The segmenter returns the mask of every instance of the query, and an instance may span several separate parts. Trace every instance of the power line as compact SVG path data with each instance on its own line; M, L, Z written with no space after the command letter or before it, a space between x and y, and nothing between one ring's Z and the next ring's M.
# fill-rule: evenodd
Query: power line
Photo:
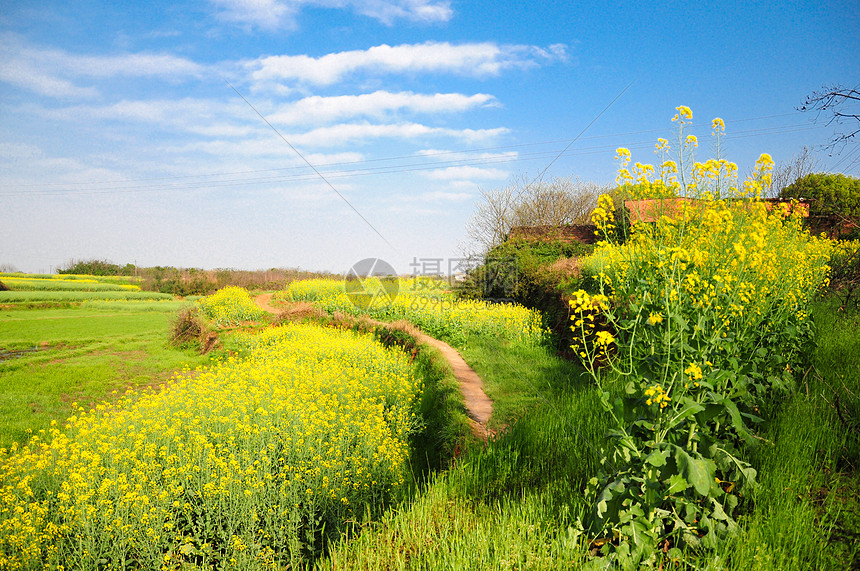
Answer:
M298 164L297 166L198 174L165 176L120 180L69 182L54 182L19 184L7 185L7 187L24 188L28 187L115 184L164 180L175 180L202 177L213 177L286 171L307 168ZM570 139L560 139L508 145L448 151L437 151L430 153L406 155L316 164L320 168L399 160L448 155L510 150L521 148L564 143L570 143ZM666 132L664 128L623 132L601 135L595 135L578 138L583 141L612 138L620 138L638 135ZM800 113L784 113L757 117L726 120L732 124L798 115ZM775 129L781 129L785 127L774 127L763 130L752 130L752 132L765 134L769 131ZM693 123L691 127L709 127L710 123ZM725 138L734 138L734 134L730 131ZM751 131L738 131L734 133L745 133ZM813 125L809 129L819 128Z
M833 165L832 169L835 171L840 165L853 155L858 153L860 150L860 145L856 145L853 149L846 153L844 157L841 157L837 163ZM845 171L849 170L853 166L856 161L853 161L847 165ZM860 159L860 155L858 155L857 159Z
M29 188L40 186L40 190L10 190L0 191L0 195L25 195L29 196L46 195L101 194L170 191L285 183L316 179L321 177L330 185L326 179L425 171L460 166L480 166L537 160L554 156L550 164L554 163L558 158L601 153L613 150L614 145L601 145L571 149L573 141L567 141L567 146L560 151L550 150L531 153L510 154L493 157L481 157L423 163L412 163L353 169L324 170L326 166L353 165L447 155L539 146L565 141L548 141L459 151L443 151L435 153L332 163L321 165L319 169L311 165L312 173L302 173L304 166L219 173L117 181L31 184L25 185L6 185L6 188ZM816 125L796 124L791 125L731 132L725 136L725 140L737 139L758 136L790 133L816 129ZM221 180L191 180L174 184L140 185L134 183L141 182L183 180L247 174L278 173L279 172L293 172L297 174L282 174L267 176ZM647 148L653 145L653 141L641 141L626 145L631 149ZM586 137L580 140L592 140L623 137L624 133ZM110 187L79 189L67 187L87 185L92 186L108 184L118 185ZM630 134L645 134L662 130L635 131ZM50 189L45 186L65 186L66 188ZM742 120L751 121L758 118Z
M557 156L553 158L531 183L532 185L536 181L541 179L548 169L584 134L586 130L592 126L634 83L635 80L630 82L627 86L618 93L615 98L590 121L562 150Z
M398 249L392 245L348 200L336 189L322 173L312 164L253 106L242 94L225 79L225 83L241 98L245 101L248 105L293 151L297 155L328 185L330 189L336 193L382 240L394 250Z

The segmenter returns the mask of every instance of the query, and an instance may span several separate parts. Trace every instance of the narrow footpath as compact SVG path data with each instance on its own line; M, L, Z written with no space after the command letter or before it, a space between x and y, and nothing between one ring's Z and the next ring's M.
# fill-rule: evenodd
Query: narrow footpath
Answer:
M450 365L457 380L463 397L473 434L485 442L491 434L488 428L488 422L492 412L492 402L483 390L483 382L474 370L467 364L459 353L447 343L420 332L418 336L418 341L432 346L439 350ZM275 314L281 314L285 308L280 309L270 305L272 294L261 294L255 298L256 305L265 311ZM375 325L389 325L380 321L370 320Z

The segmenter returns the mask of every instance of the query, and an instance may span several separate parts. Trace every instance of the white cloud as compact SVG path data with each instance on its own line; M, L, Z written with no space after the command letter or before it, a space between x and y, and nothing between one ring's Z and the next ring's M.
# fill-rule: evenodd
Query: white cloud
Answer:
M502 163L517 160L520 154L516 151L507 151L499 153L487 152L474 152L454 151L439 149L422 149L416 153L416 155L435 159L442 161L451 161L462 162L479 160L484 161L498 162Z
M322 146L334 146L371 139L389 138L404 139L415 139L420 137L435 136L451 137L472 143L492 139L509 132L507 128L484 129L475 130L471 129L455 129L432 127L417 123L378 124L362 123L346 123L314 129L304 133L285 135L290 142L299 146L317 147Z
M349 9L357 13L377 20L387 25L392 25L399 20L423 23L448 22L453 15L449 0L210 0L219 8L218 15L222 20L271 31L283 28L292 29L296 27L296 18L301 9L308 7L316 7L342 9Z
M33 159L41 157L42 151L36 146L24 143L12 143L0 142L0 158L13 160L28 159Z
M171 130L211 137L246 137L264 127L245 120L247 108L236 104L203 99L186 98L175 100L122 100L108 105L77 105L53 108L46 108L35 105L22 106L22 109L45 118L57 121L113 121L136 122L160 126Z
M353 7L357 12L378 20L388 25L392 25L395 21L401 19L409 21L429 23L449 21L453 15L449 1L417 0L352 0L344 3Z
M182 156L187 153L201 152L217 157L228 157L232 159L241 159L244 164L251 159L256 168L268 168L275 165L279 168L306 168L306 163L291 149L271 131L267 131L260 137L249 139L221 139L192 142L165 148L165 152ZM287 139L298 147L304 157L314 166L322 169L336 166L343 163L352 163L365 160L365 155L359 152L351 151L327 153L323 152L307 152L287 135Z
M38 94L59 98L95 98L98 94L97 90L91 87L80 87L68 80L56 77L45 71L35 62L13 57L0 59L0 81L13 85Z
M478 77L496 75L507 68L523 68L537 66L539 61L551 61L566 58L565 46L556 45L547 50L533 46L513 45L501 45L490 42L453 45L447 42L429 42L421 44L410 44L391 46L384 44L367 49L333 53L318 57L303 55L288 55L270 56L251 61L246 65L252 70L252 78L258 82L291 80L322 85L328 85L339 81L346 75L360 70L378 74L401 73L453 73Z
M299 2L288 2L280 0L212 0L214 4L220 8L219 17L225 21L254 26L268 30L274 30L285 27L293 28L295 24L294 19L298 11Z
M82 86L76 83L83 79L102 79L114 77L148 77L157 76L183 79L202 76L204 67L190 60L169 54L155 53L138 53L97 56L74 54L61 50L30 46L16 34L0 34L0 42L4 47L4 56L0 62L0 80L42 95L60 98L92 98L98 96L98 90L91 86Z
M74 55L57 52L56 56L52 59L64 68L78 75L100 78L123 76L134 77L145 77L156 76L186 78L191 77L200 77L204 71L204 67L190 60L169 54L149 53L136 53L108 56L86 56Z
M311 96L290 104L268 117L273 123L286 125L320 123L360 116L382 118L393 112L404 111L419 113L439 113L462 112L473 108L497 105L496 99L491 95L484 94L466 95L457 93L417 94L410 92L399 92L378 91L367 94L337 96L331 97Z

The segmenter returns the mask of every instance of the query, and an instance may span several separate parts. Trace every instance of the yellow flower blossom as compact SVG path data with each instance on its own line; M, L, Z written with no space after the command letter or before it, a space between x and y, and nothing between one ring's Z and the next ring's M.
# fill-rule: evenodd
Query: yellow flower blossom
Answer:
M659 313L650 313L648 320L649 325L655 325L659 323L662 323L664 318L663 317L662 313L657 312Z

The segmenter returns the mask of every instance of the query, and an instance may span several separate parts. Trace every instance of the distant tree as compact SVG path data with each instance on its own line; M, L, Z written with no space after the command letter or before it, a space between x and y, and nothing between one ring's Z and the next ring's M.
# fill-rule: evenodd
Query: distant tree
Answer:
M786 188L799 179L815 172L819 166L819 161L812 154L812 148L804 146L802 150L791 158L778 164L774 169L772 173L772 182L768 195L776 197Z
M840 174L830 174L820 173L806 175L782 190L779 196L784 199L807 199L810 203L810 217L821 220L830 219L828 232L840 235L844 230L855 229L860 225L860 179Z
M467 225L467 232L474 243L483 253L500 244L507 238L512 228L522 226L556 226L570 224L587 223L589 215L594 208L599 194L609 191L609 187L571 177L558 177L550 181L530 181L523 175L504 187L481 191L481 198L473 215Z
M836 133L831 142L824 147L832 150L838 147L840 152L849 141L855 138L860 131L860 85L852 88L841 85L823 86L821 91L816 91L806 98L799 110L804 111L830 112L831 116L827 123L829 125L835 123L840 125L847 124L847 128L844 132Z
M90 259L92 260L72 260L57 269L58 274L82 274L89 275L110 276L121 275L122 267L107 260Z

